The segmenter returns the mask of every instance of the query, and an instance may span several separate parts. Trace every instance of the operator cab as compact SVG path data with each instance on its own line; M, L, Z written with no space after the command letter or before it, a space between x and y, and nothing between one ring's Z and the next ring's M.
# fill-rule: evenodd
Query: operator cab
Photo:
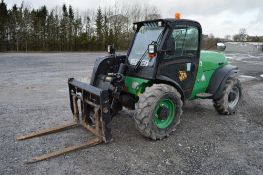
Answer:
M180 19L178 17L175 19L161 19L139 22L134 24L135 35L127 55L128 56L127 63L130 67L128 75L138 77L145 78L151 80L173 82L179 84L182 88L186 96L190 96L194 83L197 72L200 54L200 47L202 32L201 26L198 22L190 20ZM177 74L181 71L181 75Z

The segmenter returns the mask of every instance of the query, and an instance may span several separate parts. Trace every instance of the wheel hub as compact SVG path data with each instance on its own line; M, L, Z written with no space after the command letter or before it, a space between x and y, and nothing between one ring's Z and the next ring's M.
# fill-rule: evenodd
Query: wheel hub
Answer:
M234 108L238 103L240 94L239 91L240 90L236 87L233 87L230 92L228 96L228 105L230 108Z
M159 128L164 129L170 126L171 123L173 122L175 114L175 109L176 111L175 104L169 99L163 99L157 104L153 114L154 114L154 124Z
M167 119L168 115L168 111L169 112L167 108L166 107L162 107L160 108L159 117L162 121L163 120Z
M229 101L234 101L236 97L236 93L234 93L230 92L229 97Z

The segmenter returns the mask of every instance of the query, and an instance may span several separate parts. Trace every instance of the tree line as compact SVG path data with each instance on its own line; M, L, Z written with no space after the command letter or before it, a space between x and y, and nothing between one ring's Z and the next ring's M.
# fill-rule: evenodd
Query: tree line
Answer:
M234 35L233 37L233 41L240 42L263 42L263 36L250 36L247 34L247 30L245 28L241 28L239 31L239 33Z
M33 9L26 5L22 2L19 6L14 4L11 9L7 9L7 6L4 0L1 0L0 7L0 51L20 51L24 52L31 51L94 51L105 50L108 44L114 44L118 50L126 50L129 46L129 44L133 35L132 23L137 21L160 18L158 7L154 6L135 4L118 4L117 2L111 6L105 7L100 7L96 9L89 9L84 12L80 12L72 7L71 5L62 5L48 10L46 6L42 6L37 9ZM215 47L216 43L221 41L263 42L263 36L251 36L247 35L246 29L242 28L237 34L232 37L228 35L224 38L217 38L212 35L204 35L202 45L203 49L209 49Z
M80 12L69 5L58 6L49 10L45 5L37 9L32 9L24 4L18 5L14 4L11 9L7 9L6 3L2 0L0 4L0 51L82 51L105 50L108 44L115 44L116 48L120 50L126 50L129 46L130 41L133 34L132 23L137 21L149 19L160 18L159 11L156 6L145 6L137 4L127 5L120 5L116 3L112 6L106 7L100 7L96 10L90 9L84 12Z

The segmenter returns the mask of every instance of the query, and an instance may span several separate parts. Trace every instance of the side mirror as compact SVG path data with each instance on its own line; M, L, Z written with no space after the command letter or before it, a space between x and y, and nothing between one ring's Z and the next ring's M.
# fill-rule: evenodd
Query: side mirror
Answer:
M113 45L108 45L108 50L107 50L110 55L114 55L115 53L115 46Z
M226 49L226 45L223 43L217 43L217 49L220 51L224 51Z
M149 44L148 47L148 54L149 58L154 58L156 56L157 52L157 46L154 42L154 44Z

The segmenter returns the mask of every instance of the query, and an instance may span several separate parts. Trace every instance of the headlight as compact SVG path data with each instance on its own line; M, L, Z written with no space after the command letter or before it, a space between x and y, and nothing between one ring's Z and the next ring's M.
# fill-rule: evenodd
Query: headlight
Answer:
M132 86L133 89L137 89L137 88L139 84L138 82L134 82L133 81Z

